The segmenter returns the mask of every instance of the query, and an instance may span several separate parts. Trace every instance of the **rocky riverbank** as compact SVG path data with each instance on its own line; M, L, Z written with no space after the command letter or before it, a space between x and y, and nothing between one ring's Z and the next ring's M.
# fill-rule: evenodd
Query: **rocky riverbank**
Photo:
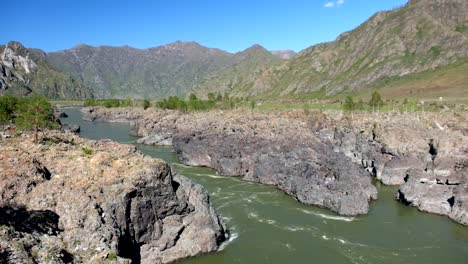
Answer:
M355 113L351 118L338 111L304 113L300 111L293 112L263 113L244 111L184 113L151 109L123 109L85 108L83 112L86 119L115 122L131 122L133 135L141 136L140 143L149 144L172 145L180 160L186 164L210 167L227 176L240 176L247 180L274 185L303 203L325 207L345 216L368 213L370 200L377 198L377 191L371 183L372 176L388 185L401 185L400 191L396 194L396 198L423 211L447 215L457 222L466 225L468 220L467 189L468 182L466 161L468 157L468 120L466 112L458 113L409 113L405 114L389 113Z
M0 263L102 263L106 262L121 263L170 263L179 259L215 251L225 239L225 227L211 205L207 192L199 185L182 176L173 176L170 167L163 161L147 157L137 152L134 146L124 145L107 140L93 141L80 138L74 135L53 132L39 144L33 144L31 136L15 137L0 140Z

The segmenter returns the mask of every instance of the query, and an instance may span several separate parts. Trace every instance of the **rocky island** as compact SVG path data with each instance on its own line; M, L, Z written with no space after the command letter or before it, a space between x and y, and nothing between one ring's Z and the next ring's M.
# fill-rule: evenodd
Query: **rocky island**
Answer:
M227 176L240 176L245 180L274 185L303 203L324 207L343 215L367 214L371 199L377 199L377 191L371 181L373 177L388 185L400 185L400 191L394 195L402 202L414 206L423 211L446 215L464 225L468 225L468 207L466 203L468 136L466 115L452 112L407 114L389 113L355 113L352 117L336 111L304 113L300 111L269 113L254 113L244 110L223 112L219 111L196 113L186 113L170 110L122 108L117 109L95 108L84 108L86 120L120 122L131 122L133 134L141 137L139 143L172 145L181 162L189 165L210 167Z
M15 263L143 263L169 263L184 258L218 250L227 235L224 225L210 203L210 198L204 188L181 175L173 175L170 167L163 161L145 156L137 151L134 146L121 144L108 140L86 140L69 133L50 132L39 144L34 144L32 137L27 134L0 140L0 263Z

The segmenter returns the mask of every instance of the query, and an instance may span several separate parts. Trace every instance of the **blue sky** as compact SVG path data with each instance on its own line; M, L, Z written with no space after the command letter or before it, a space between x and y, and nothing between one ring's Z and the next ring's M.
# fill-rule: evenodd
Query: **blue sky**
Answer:
M298 51L318 43L334 40L338 35L359 25L376 12L404 5L408 0L257 0L143 0L139 1L109 0L14 0L0 0L8 2L0 5L7 9L2 10L3 25L0 29L0 44L16 39L28 47L40 48L46 51L53 51L70 48L78 44L122 46L127 45L139 48L146 48L162 45L179 40L186 41L196 41L205 46L218 48L232 52L240 51L254 44L259 44L270 50L287 49Z

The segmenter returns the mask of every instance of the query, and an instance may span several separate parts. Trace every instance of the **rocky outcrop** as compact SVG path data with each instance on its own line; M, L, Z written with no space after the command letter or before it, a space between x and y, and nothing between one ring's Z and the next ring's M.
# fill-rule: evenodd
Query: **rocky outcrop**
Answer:
M351 129L343 129L335 131L335 143L338 149L356 162L360 163L378 179L388 185L401 185L397 197L403 203L417 207L421 211L445 215L462 224L467 225L468 208L463 202L467 194L468 178L466 171L468 159L468 139L466 114L436 113L417 113L409 115L384 114L379 116L361 115L356 117L347 124Z
M311 132L309 126L300 119L289 118L285 116L272 118L267 115L248 115L244 112L235 114L219 112L184 114L174 111L111 109L94 108L84 110L87 120L99 120L122 121L126 116L133 125L132 134L143 137L140 142L151 143L171 143L181 162L190 165L211 167L226 176L240 176L247 180L275 186L303 203L327 208L343 215L353 215L366 214L369 209L369 202L377 197L377 190L371 183L371 179L367 173L343 154L335 152L330 141L321 140Z
M409 205L413 205L424 211L448 215L457 222L466 224L465 216L468 212L463 202L468 194L466 190L468 177L463 173L468 156L467 116L463 113L417 113L407 114L385 113L355 113L352 117L336 111L321 113L311 113L307 116L299 112L259 114L243 111L194 113L186 114L173 111L126 109L84 109L86 118L93 120L103 119L132 122L132 134L142 137L139 142L153 144L172 144L180 160L187 164L214 168L221 174L229 176L241 176L246 180L274 185L304 203L325 207L342 214L358 214L367 212L369 200L378 196L370 181L369 174L387 185L401 185L397 198ZM438 192L431 192L432 188L446 190ZM438 204L432 210L428 204Z
M108 261L119 263L167 263L188 257L217 250L220 244L225 238L225 228L211 205L207 192L199 185L182 176L173 176L169 166L162 161L147 157L137 152L134 146L124 145L107 140L96 141L84 140L72 134L61 134L53 133L40 144L33 144L31 138L11 138L0 141L0 263L101 263Z

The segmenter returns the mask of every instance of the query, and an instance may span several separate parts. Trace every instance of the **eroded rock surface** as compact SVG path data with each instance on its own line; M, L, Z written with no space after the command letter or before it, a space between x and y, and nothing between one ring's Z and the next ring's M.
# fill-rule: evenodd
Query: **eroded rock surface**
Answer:
M466 225L466 217L468 210L464 205L467 196L468 177L463 173L468 156L468 119L465 112L457 113L355 113L349 117L338 111L314 112L307 115L301 112L254 113L242 110L225 112L217 111L184 114L176 111L149 110L121 108L117 109L89 108L83 110L87 119L132 123L132 134L141 137L139 143L172 145L180 160L187 164L214 168L221 174L229 176L241 176L247 180L274 185L304 203L316 205L347 215L367 213L370 200L377 197L376 189L371 185L369 175L388 185L402 185L396 198L423 211L448 215L456 221ZM457 185L437 184L440 192L431 192L432 184L425 184L417 188L413 185L417 183L419 178L432 178L435 182L458 181ZM428 204L435 204L432 209Z
M189 165L209 167L215 169L221 174L227 176L240 176L247 180L276 186L303 203L328 208L342 215L353 215L366 214L369 209L369 202L377 197L377 190L371 183L371 179L365 171L343 154L335 151L330 141L321 139L313 133L309 124L299 118L284 116L271 116L267 114L233 113L218 112L185 114L174 111L115 109L92 108L83 110L88 120L102 120L121 121L127 119L133 126L132 133L137 136L141 136L140 142L146 143L167 144L171 143L181 162ZM311 125L319 127L321 123L317 120Z
M41 144L33 144L31 138L13 138L0 140L0 263L102 263L109 260L118 263L168 263L179 259L217 250L220 244L225 238L225 228L210 203L209 196L203 188L182 176L173 176L169 167L165 162L145 156L137 152L134 146L124 145L107 140L95 141L82 139L72 134L53 134Z

